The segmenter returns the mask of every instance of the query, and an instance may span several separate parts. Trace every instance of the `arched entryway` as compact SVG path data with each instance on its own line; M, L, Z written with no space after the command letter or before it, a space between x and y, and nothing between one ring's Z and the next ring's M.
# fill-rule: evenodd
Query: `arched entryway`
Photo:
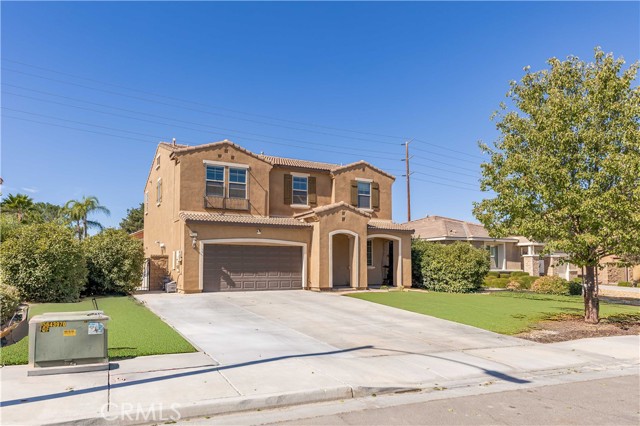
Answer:
M359 279L359 266L358 262L359 256L359 237L356 233L346 230L338 230L329 233L329 283L331 288L357 288Z
M383 285L399 287L403 285L401 241L400 237L384 234L372 235L367 238L367 285L374 287Z

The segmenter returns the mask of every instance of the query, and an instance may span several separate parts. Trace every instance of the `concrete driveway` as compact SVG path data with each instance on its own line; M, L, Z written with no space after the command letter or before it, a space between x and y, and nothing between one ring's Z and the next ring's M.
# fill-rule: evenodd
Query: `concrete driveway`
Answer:
M388 356L402 354L428 354L440 352L532 344L523 340L501 335L472 327L332 293L320 293L305 291L271 291L267 292L208 293L194 295L164 294L149 294L136 296L198 347L222 364L245 362L266 358L327 352L345 353L350 357Z
M320 382L324 386L337 383L358 386L420 386L426 383L485 375L499 377L515 370L511 365L469 352L514 347L538 347L534 343L431 317L331 293L318 293L306 291L271 291L267 292L209 293L191 295L169 294L145 294L136 296L199 348L223 366L234 366L224 373L233 384L237 382L236 374L245 374L249 371L255 385L269 387L263 391L274 391L290 373L292 381L300 381L305 374L313 376L314 384L323 376L333 383ZM531 354L533 359L541 354Z

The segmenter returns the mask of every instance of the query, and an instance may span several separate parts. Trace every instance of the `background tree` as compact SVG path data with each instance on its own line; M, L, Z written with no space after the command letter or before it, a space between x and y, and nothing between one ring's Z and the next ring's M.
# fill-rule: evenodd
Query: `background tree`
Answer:
M24 194L19 194L15 195L11 194L7 196L7 198L2 201L1 206L4 211L12 213L16 215L18 222L22 222L26 213L33 210L34 206L33 200L28 196Z
M126 217L121 220L120 224L120 228L128 233L132 233L137 231L143 229L144 225L144 206L142 202L138 207L128 209Z
M51 222L63 225L67 225L71 222L64 207L62 206L46 202L34 202L33 208L26 216L26 221L29 223L47 223Z
M99 203L98 197L90 196L88 197L84 197L80 200L71 200L65 204L65 209L68 213L70 219L75 225L75 231L80 240L87 237L89 228L96 228L102 231L103 227L99 222L90 220L87 218L91 215L97 213L102 213L106 215L110 215L110 211Z
M132 293L141 283L144 258L143 243L139 240L135 239L122 230L106 229L105 231L84 240L83 245L88 271L88 282L85 292L89 294Z
M569 262L585 268L584 300L585 304L585 321L595 323L599 320L599 304L595 270L601 258L609 254L640 253L640 114L640 90L634 83L638 67L637 63L623 70L624 61L596 48L594 63L586 63L573 56L564 61L552 58L547 61L551 69L531 73L525 67L525 76L518 82L512 81L507 96L511 101L513 108L503 104L494 117L501 134L492 148L481 143L481 148L491 156L491 161L482 165L481 189L495 191L495 197L474 204L474 214L494 236L517 234L546 244L546 251L567 252Z

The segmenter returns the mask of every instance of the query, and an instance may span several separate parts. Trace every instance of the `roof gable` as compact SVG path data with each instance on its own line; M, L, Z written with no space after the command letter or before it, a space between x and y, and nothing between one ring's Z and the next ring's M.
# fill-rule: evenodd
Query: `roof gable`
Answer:
M395 176L392 175L379 168L378 168L367 162L362 160L356 162L341 166L336 167L331 170L332 174L339 174L347 171L357 167L363 166L367 167L376 172L390 178L390 179L395 180Z

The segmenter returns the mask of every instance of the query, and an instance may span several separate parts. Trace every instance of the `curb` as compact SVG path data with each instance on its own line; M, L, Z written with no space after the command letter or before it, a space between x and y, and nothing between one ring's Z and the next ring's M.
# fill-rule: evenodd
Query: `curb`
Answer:
M357 398L368 396L413 391L418 389L402 387L361 387L341 386L332 388L253 396L230 397L216 400L200 401L189 404L152 405L145 409L141 409L121 411L109 411L105 417L99 415L94 417L71 420L45 424L52 426L94 426L133 425L163 422L172 422L189 418L210 416L285 407L305 404Z

